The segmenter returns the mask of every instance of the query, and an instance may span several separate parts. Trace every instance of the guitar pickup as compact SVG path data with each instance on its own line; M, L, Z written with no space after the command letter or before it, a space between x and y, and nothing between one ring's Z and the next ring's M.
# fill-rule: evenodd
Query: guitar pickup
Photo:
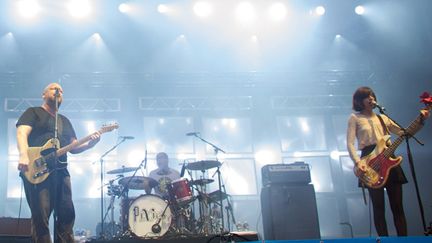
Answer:
M38 172L37 173L33 175L33 179L35 179L39 177L44 175L45 174L49 172L48 168L47 170L46 168L45 170Z

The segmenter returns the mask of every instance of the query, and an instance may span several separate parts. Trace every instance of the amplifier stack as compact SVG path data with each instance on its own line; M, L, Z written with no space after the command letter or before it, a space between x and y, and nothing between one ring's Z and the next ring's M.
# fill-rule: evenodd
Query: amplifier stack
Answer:
M320 239L320 235L317 208L314 188L311 183L310 169L309 165L303 162L296 162L292 164L277 164L265 165L262 169L262 181L263 187L261 191L261 205L263 220L264 238L267 240L289 240L312 239Z

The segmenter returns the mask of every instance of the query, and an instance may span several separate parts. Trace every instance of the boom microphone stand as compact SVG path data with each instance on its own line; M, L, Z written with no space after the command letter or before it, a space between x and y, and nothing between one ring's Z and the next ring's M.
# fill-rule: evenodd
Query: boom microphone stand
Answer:
M122 137L121 140L116 143L112 148L107 151L101 156L99 160L100 162L100 179L101 191L100 195L101 199L100 205L101 204L100 208L101 212L100 211L101 221L101 227L100 238L103 239L105 238L104 225L104 182L103 184L104 176L104 163L103 158L116 148L128 138Z
M411 172L415 187L417 199L419 207L424 233L426 235L432 234L431 229L428 230L426 224L423 205L421 197L419 190L418 183L415 170L414 163L411 150L410 148L409 139L411 137L419 144L424 147L424 144L420 141L412 134L407 134L403 135L406 143L407 149L407 154ZM384 107L377 105L376 106L379 110L380 113L388 118L393 122L405 132L406 132L405 129L387 114L386 115L385 109Z
M218 166L216 172L218 175L218 184L220 195L219 193L219 198L221 217L221 226L220 233L223 234L224 226L224 212L222 200L222 194L221 177L220 166ZM199 134L199 133L194 132L196 133L188 133L196 137L205 143L211 146L214 150L214 152L216 156L216 160L218 161L218 157L217 156L219 151L223 153L227 153L226 152L217 146L210 142L202 138Z

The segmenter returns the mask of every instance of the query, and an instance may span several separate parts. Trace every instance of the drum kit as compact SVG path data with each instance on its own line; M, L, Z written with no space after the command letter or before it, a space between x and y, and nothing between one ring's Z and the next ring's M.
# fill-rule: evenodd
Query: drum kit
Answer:
M229 195L221 190L219 178L219 190L207 194L207 186L216 181L205 177L209 169L217 168L220 177L219 167L222 165L218 160L204 160L200 161L183 164L182 172L187 171L190 179L182 177L172 181L168 186L168 195L163 197L155 194L151 194L153 188L159 186L158 181L149 177L141 176L125 176L126 173L137 171L140 167L124 167L108 171L107 174L118 176L107 184L108 190L107 194L111 198L109 206L104 218L111 212L111 225L116 225L116 227L111 227L111 232L103 232L105 238L117 238L130 237L147 238L176 237L180 235L190 236L191 235L208 235L220 233L223 229L223 212L221 212L223 200L227 199ZM116 198L120 198L120 215L118 224L114 220L114 202ZM129 197L129 190L136 190L140 195L137 197ZM193 180L193 172L202 173L199 179Z

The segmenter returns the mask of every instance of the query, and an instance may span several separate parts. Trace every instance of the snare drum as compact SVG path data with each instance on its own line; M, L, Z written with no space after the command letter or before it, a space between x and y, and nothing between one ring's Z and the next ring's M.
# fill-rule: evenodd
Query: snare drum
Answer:
M159 237L164 235L168 230L171 225L172 221L172 214L167 202L158 196L154 195L142 195L134 200L129 207L128 218L129 229L130 229L132 233L139 237ZM155 226L160 229L156 230L155 231ZM159 227L156 226L159 221Z
M173 195L178 204L186 203L189 203L193 198L191 188L189 185L188 180L184 178L182 178L172 181L171 186L171 192Z

